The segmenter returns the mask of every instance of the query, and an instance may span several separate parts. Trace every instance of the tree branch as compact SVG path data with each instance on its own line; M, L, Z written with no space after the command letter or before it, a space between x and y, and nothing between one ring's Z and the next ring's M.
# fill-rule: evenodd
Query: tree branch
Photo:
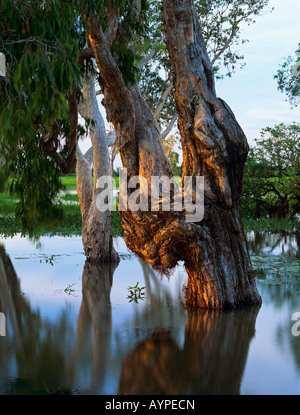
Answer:
M175 113L170 122L166 128L162 133L161 135L163 140L164 139L165 139L171 131L174 125L176 120L177 120L177 113Z
M99 76L99 82L103 92L108 121L115 122L117 138L123 142L118 143L120 147L124 146L128 141L134 140L135 122L135 112L130 92L125 83L119 68L110 51L109 45L103 33L101 26L95 17L88 17L89 39L93 49L97 65L100 71Z
M70 134L68 140L68 144L67 157L65 158L59 153L57 151L58 143L57 145L59 130L59 126L56 120L54 120L52 125L52 129L43 139L44 148L47 154L53 158L60 169L61 169L62 173L67 174L75 170L76 162L76 153L77 137L78 117L78 113L76 93L76 87L74 82L72 93L69 96L70 122Z
M172 80L169 85L167 87L162 93L160 100L154 112L155 119L158 120L160 116L160 114L168 97L173 89L174 86Z
M110 48L116 38L117 34L118 26L118 22L116 17L116 13L114 8L109 8L107 12L107 27L105 31L105 35L107 42Z
M79 59L78 61L79 67L83 64L84 60L88 58L93 58L94 56L94 52L92 47L86 47L81 51L79 55Z
M139 70L143 69L147 64L155 55L157 51L157 49L152 49L143 59L140 65L139 66Z

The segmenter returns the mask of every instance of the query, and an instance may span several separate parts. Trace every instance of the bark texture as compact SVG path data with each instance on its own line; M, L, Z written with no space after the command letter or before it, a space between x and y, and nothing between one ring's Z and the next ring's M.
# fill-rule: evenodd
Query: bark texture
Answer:
M108 146L106 139L105 125L98 106L94 84L94 77L86 73L83 80L83 88L84 106L81 110L84 117L95 121L95 126L90 127L90 133L92 144L92 151L89 150L84 157L77 146L77 159L76 170L77 190L82 216L82 239L85 252L88 261L97 262L115 262L119 260L118 255L113 245L113 240L110 228L111 210L100 211L97 206L97 197L103 189L99 188L97 184L98 179L103 176L110 176L110 164ZM94 185L92 185L92 162L93 164L93 173Z
M189 279L186 289L186 304L192 307L221 309L238 307L261 302L248 252L240 211L240 198L242 190L243 170L248 150L247 140L230 109L215 93L213 70L209 62L201 33L201 28L191 0L164 1L162 13L165 27L167 44L174 73L174 83L176 90L176 106L182 138L183 158L183 176L205 176L205 215L202 222L194 223L187 222L184 212L120 211L127 246L153 266L164 269L175 267L178 261L184 260ZM142 97L136 85L126 85L100 25L95 18L89 18L89 37L100 73L99 81L104 95L103 103L107 110L108 120L113 123L116 131L123 167L127 168L129 177L137 175L144 176L149 184L152 176L171 176L171 170L163 145L160 133L154 116Z
M95 17L88 18L89 36L89 40L93 48L96 61L100 72L99 77L99 81L104 96L103 103L107 112L107 120L113 123L117 137L117 144L120 149L120 153L123 166L127 171L129 177L141 175L149 181L152 175L157 175L164 174L168 176L172 175L169 164L160 135L160 131L156 121L149 107L141 95L137 85L126 85L116 61L112 55L110 49L110 43L103 32L100 24Z
M192 0L164 0L162 14L166 36L166 42L174 74L176 109L179 119L178 123L182 139L183 157L183 176L204 176L205 184L205 216L203 221L192 226L195 234L189 244L189 255L185 260L189 279L186 294L188 304L202 307L206 306L214 308L236 307L243 304L259 303L261 300L257 290L253 271L247 247L240 210L240 201L243 184L243 172L248 152L247 139L229 107L224 101L216 97L213 70L208 57L202 35L200 23Z
M207 54L201 31L201 27L192 0L164 0L162 14L166 36L166 42L174 74L176 109L178 115L183 151L183 176L204 176L205 184L205 214L203 222L191 225L194 234L187 245L188 255L184 257L189 279L186 291L187 303L193 306L215 308L228 308L260 302L261 300L256 287L254 274L249 255L240 212L240 200L243 183L243 171L248 151L247 139L229 107L224 101L216 97L213 70Z

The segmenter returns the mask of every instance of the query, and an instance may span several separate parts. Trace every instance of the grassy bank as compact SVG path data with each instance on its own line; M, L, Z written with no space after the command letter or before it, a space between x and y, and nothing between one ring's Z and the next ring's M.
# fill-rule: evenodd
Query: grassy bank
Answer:
M76 176L74 175L65 175L67 176L62 176L61 179L62 184L65 186L66 190L72 191L76 191ZM119 187L119 177L114 177L114 179L116 187Z
M78 202L78 196L72 194L63 196L58 200L58 204L62 208L63 214L63 218L61 221L54 223L49 223L40 227L37 232L37 235L52 235L59 234L67 236L72 235L81 235L82 222L80 208ZM17 201L4 194L0 194L0 235L11 236L22 231L19 226L15 219L15 212ZM122 236L123 232L121 227L120 218L118 212L112 212L111 225L113 236Z
M300 231L300 221L296 219L290 219L286 218L282 219L276 219L260 218L258 219L245 219L243 220L245 231L248 232L252 231L257 232L281 232L285 231L287 232Z
M63 219L62 221L45 225L39 229L38 233L42 235L46 234L51 235L59 234L66 235L80 235L82 225L81 214L78 202L78 198L77 194L66 194L57 200L63 211ZM300 221L295 219L245 219L244 222L245 231L264 232L275 232L300 230ZM17 201L11 198L6 194L0 194L0 234L10 236L20 232L21 230L15 219L15 210ZM121 227L119 213L117 211L112 212L111 225L112 232L114 236L122 236L123 232ZM68 189L71 191L76 179L74 176L73 181L68 179Z

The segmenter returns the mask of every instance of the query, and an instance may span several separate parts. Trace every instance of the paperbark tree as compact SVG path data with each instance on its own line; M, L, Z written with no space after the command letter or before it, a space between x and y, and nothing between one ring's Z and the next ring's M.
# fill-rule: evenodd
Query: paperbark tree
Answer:
M205 215L202 222L188 224L184 212L120 211L127 246L154 266L165 269L175 267L179 260L184 260L189 279L186 289L186 303L193 307L224 309L259 303L261 299L257 290L249 255L240 212L240 199L242 190L243 170L248 150L247 140L229 107L215 95L213 70L207 55L193 1L189 0L175 1L166 0L163 6L162 14L166 33L166 40L175 77L176 107L182 139L183 159L183 176L205 176ZM136 175L144 176L149 184L152 176L172 176L155 117L143 99L136 85L125 83L118 65L111 52L101 26L95 17L89 17L88 22L89 37L100 73L99 80L104 96L104 101L109 121L113 123L116 131L123 167L127 169L129 178Z
M183 158L183 176L205 176L205 217L201 223L187 223L184 212L149 212L120 211L127 246L156 267L173 268L179 260L184 260L189 277L186 300L188 305L196 307L225 308L260 302L248 252L240 212L240 197L242 189L243 169L248 150L247 141L228 106L215 95L213 72L207 56L197 16L192 1L164 1L163 15L176 92L176 106L182 138ZM18 46L18 66L11 86L14 99L7 101L6 91L1 91L1 102L7 102L6 111L0 114L4 147L8 141L19 152L6 150L6 163L10 170L19 173L18 191L23 197L21 207L28 211L28 222L41 210L47 211L59 189L59 172L53 164L53 173L49 171L49 150L56 163L56 142L59 135L58 127L64 127L65 133L77 138L76 87L80 86L78 60L80 56L77 35L64 51L64 40L71 38L78 19L73 6L64 1L59 13L54 13L56 3L36 9L36 3L31 3L31 13L27 12L27 28L21 38L18 31L8 31ZM150 185L152 176L173 176L155 117L143 98L132 74L126 74L127 65L134 61L133 45L136 38L129 35L139 28L138 22L128 22L141 13L144 2L137 0L114 2L116 9L121 2L127 15L120 17L120 10L113 10L111 1L99 2L75 2L86 25L83 38L87 34L91 47L86 50L87 55L95 57L100 72L99 81L104 97L103 103L107 111L107 119L114 124L123 165L127 169L128 177L143 176ZM101 252L95 256L92 252L92 239L98 243L103 236L111 248L111 239L102 226L96 230L88 218L100 214L95 207L95 197L99 189L84 188L88 198L80 198L86 230L86 253L93 260L113 260ZM30 32L37 29L31 16L54 23L45 31L38 27L38 33ZM16 13L16 22L23 21L14 4L9 3L9 10L4 14L6 23ZM73 165L76 141L72 139L69 143L67 160ZM54 56L47 50L53 43L44 44L50 40L57 42L55 28L61 26L59 42L55 43ZM95 139L97 149L94 155L101 162L102 141ZM95 182L102 175L101 164L95 163ZM56 63L65 61L66 56L70 56L67 68ZM58 24L62 13L66 18L66 26ZM27 42L28 52L24 54L20 47ZM39 171L39 181L32 180L33 173ZM23 193L22 184L30 187L30 191ZM90 107L91 118L95 119L94 108ZM48 77L56 81L50 88ZM85 180L86 185L92 181L88 174ZM47 150L47 143L55 146ZM34 98L29 94L35 90Z
M130 175L143 174L150 182L151 174L173 176L162 145L157 124L161 124L161 115L168 104L171 109L163 121L171 120L162 137L169 133L177 117L174 113L172 76L162 83L148 74L148 66L156 62L169 74L170 65L163 42L162 27L159 15L160 2L133 0L76 1L71 4L67 0L42 2L28 1L1 2L0 51L5 54L7 63L4 77L0 75L0 164L5 161L0 173L0 187L11 173L14 178L8 190L19 198L16 214L21 223L22 230L33 236L41 224L62 218L62 210L57 208L56 197L61 188L60 176L62 172L66 174L74 171L76 162L76 152L78 137L84 134L78 122L78 97L81 86L80 69L85 59L94 57L96 45L85 47L88 27L84 24L90 16L97 16L99 25L104 31L108 52L112 52L123 74L129 62L139 70L141 93L136 85L128 85L117 80L122 77L119 72L115 79L105 80L108 74L101 74L103 86L106 91L106 101L109 117L114 118L119 131L117 144L122 147L122 159ZM213 44L212 54L216 59L238 40L240 21L251 22L251 16L259 15L268 0L236 0L229 5L228 0L209 1L197 0L198 13L205 16L211 30L203 34ZM83 189L89 196L80 204L83 208L84 226L83 237L88 258L107 258L101 251L99 239L102 231L94 233L96 243L92 244L90 237L85 238L87 222L91 232L91 202L94 190L90 188L90 175L85 160L82 168L88 172ZM154 116L142 97L145 82L149 86L147 102L155 112ZM112 91L108 92L109 82L115 90L114 99L109 103ZM234 54L230 53L231 59L227 58L232 64L236 60ZM168 220L171 216L165 215L157 221ZM95 211L95 223L99 222L99 215ZM105 232L104 244L110 240ZM153 251L151 255L155 256L156 249L152 243ZM224 22L229 22L228 29L223 27ZM133 220L128 215L128 221L137 220L136 213ZM166 254L163 262L170 264ZM153 221L153 215L148 215L149 222ZM151 15L151 23L144 18ZM100 66L104 67L108 62L103 61ZM211 19L217 27L211 27ZM92 255L92 245L96 245Z
M240 212L240 203L243 181L243 172L248 150L247 140L228 105L222 100L216 97L213 70L207 54L201 31L201 27L192 0L175 1L165 0L163 5L162 14L166 36L166 42L175 76L175 97L183 150L183 176L205 176L205 216L203 221L192 226L194 234L187 246L187 254L185 260L189 281L187 288L187 300L190 305L207 306L220 308L261 302L257 291L253 271L250 260Z
M203 37L210 60L214 68L215 75L219 78L226 76L232 76L238 68L245 66L244 59L239 50L240 45L246 43L246 39L240 38L243 34L241 28L242 24L253 25L257 17L271 10L268 6L268 0L195 0L196 11L201 21ZM174 101L174 87L171 68L166 49L163 33L160 10L162 1L148 0L151 12L151 22L146 36L141 39L135 47L141 56L141 62L139 74L141 79L139 83L143 95L152 110L159 124L163 130L162 134L166 136L172 129L177 120Z
M82 216L82 239L85 252L88 261L97 262L115 262L120 259L113 245L113 240L110 226L111 210L101 211L97 205L97 197L103 189L98 185L98 181L102 176L111 177L109 152L108 147L108 140L105 128L105 124L99 109L94 85L95 79L91 73L85 73L83 80L83 90L84 106L81 106L81 115L87 119L93 120L94 124L90 128L90 134L92 145L84 157L77 145L77 157L76 172L77 190ZM93 164L93 174L94 184L92 184L92 162Z

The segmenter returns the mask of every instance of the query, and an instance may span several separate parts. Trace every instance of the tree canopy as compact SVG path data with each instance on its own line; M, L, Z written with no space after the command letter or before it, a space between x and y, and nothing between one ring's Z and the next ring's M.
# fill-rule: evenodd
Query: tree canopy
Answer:
M286 94L288 103L289 102L292 107L297 107L300 102L300 42L298 48L295 53L293 57L289 56L281 66L281 68L274 77L277 81L278 86L278 90Z
M265 128L261 132L261 138L256 139L256 145L250 150L245 169L245 174L243 200L243 213L244 217L258 217L293 218L300 210L300 125L295 123L289 125L281 124Z
M9 192L19 198L17 213L23 228L32 232L39 222L60 216L54 198L61 189L60 174L74 171L76 160L76 146L78 139L86 133L86 129L78 123L78 104L82 98L81 72L84 62L88 64L93 55L88 38L87 18L96 15L106 35L112 29L110 17L113 12L118 18L118 35L110 47L126 83L138 82L142 93L162 128L169 132L176 119L173 86L172 72L166 48L160 12L161 2L152 0L138 2L126 0L76 1L54 0L43 1L27 0L3 0L0 6L0 51L6 55L6 77L0 77L0 154L4 164L1 170L2 181L10 177ZM254 19L265 10L269 0L196 0L195 5L200 18L209 55L218 76L231 75L243 59L234 48L243 41L240 37L241 22L253 23ZM139 14L136 8L136 3L140 3Z

